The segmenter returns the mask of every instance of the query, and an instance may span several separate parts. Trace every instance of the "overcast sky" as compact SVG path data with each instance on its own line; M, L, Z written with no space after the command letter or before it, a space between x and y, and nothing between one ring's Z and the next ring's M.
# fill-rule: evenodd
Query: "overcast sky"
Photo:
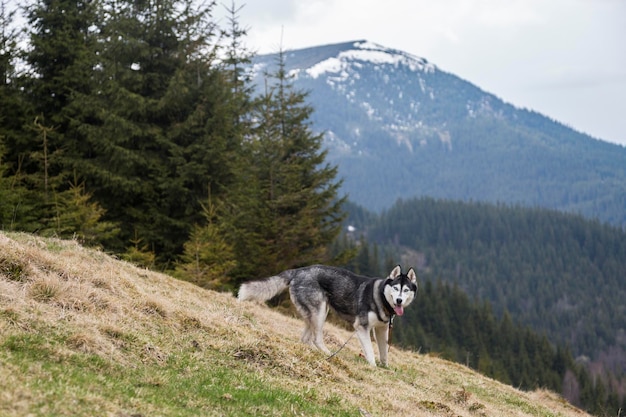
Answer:
M244 6L240 13L240 23L248 28L247 46L258 53L275 53L281 44L285 50L363 39L423 57L443 70L454 74L516 106L534 110L599 139L626 145L626 0L324 0L249 0L235 3ZM230 0L220 0L225 4L230 5Z

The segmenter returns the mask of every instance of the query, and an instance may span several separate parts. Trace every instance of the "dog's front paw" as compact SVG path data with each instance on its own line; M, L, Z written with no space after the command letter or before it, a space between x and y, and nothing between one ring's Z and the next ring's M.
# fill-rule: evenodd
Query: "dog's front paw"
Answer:
M375 360L369 360L363 353L359 353L359 357L364 358L371 366L375 367L377 366Z

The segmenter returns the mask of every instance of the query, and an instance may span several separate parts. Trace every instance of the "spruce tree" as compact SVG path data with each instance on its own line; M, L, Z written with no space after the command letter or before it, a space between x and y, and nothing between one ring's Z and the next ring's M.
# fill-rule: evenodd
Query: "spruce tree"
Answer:
M189 281L206 288L217 289L223 289L231 287L225 278L236 265L235 254L232 246L225 240L223 232L217 222L218 209L209 196L207 205L203 205L203 213L207 222L203 225L194 225L190 237L184 245L184 251L175 270L175 275L184 280Z
M9 2L6 0L0 0L0 138L5 138L9 132L19 126L23 121L19 114L19 110L23 107L20 103L21 96L19 88L16 84L18 73L16 67L16 63L20 55L20 51L18 47L19 33L14 26L16 11L9 8Z
M326 152L321 149L323 135L313 133L310 120L313 109L305 103L307 94L294 89L286 73L283 53L280 53L277 71L271 75L267 89L259 98L253 114L256 123L252 134L249 170L254 173L256 205L252 208L253 222L249 219L245 227L246 232L239 235L238 240L249 238L243 259L248 260L248 271L238 270L245 276L264 276L281 270L318 262L330 262L329 246L338 235L344 215L341 206L344 200L338 197L339 182L335 180L337 169L325 162Z
M27 56L27 63L37 76L31 78L31 95L36 101L35 106L37 114L41 114L55 126L66 124L62 110L71 102L73 94L77 92L89 92L91 84L91 72L97 62L95 53L97 39L93 29L97 23L95 10L98 3L87 0L72 1L66 0L39 0L28 7L27 17L30 29L30 40L31 48Z
M211 20L212 4L195 8L195 2L188 0L161 0L146 3L121 0L111 0L104 3L100 34L103 40L99 54L101 61L93 75L98 94L80 95L75 102L77 116L73 121L73 129L80 134L81 139L72 158L76 170L85 178L87 186L106 211L106 219L120 223L122 232L115 249L122 252L130 241L139 239L156 253L158 263L166 264L181 253L193 225L202 222L201 202L209 183L218 197L229 185L233 176L229 167L233 150L237 145L230 141L233 114L228 109L231 93L217 58L217 29ZM136 251L138 245L132 245L130 250Z
M79 182L75 177L67 190L53 193L52 217L44 220L44 228L40 229L40 234L51 234L63 238L72 238L77 240L82 244L90 246L96 246L114 239L119 232L119 228L115 224L102 219L105 213L98 203L93 201L91 194L86 192L84 182Z
M7 100L7 94L1 96L2 113L7 119L3 136L6 152L6 163L5 174L11 176L11 227L31 232L50 233L66 237L79 236L84 242L94 244L98 239L106 237L108 233L100 233L111 226L105 223L98 225L99 209L95 203L86 201L90 198L83 188L72 187L70 180L71 174L65 156L72 153L73 133L69 129L72 114L71 106L77 94L90 94L92 85L91 74L96 62L96 3L89 1L68 2L64 0L54 1L44 0L31 3L25 11L28 22L28 39L30 47L24 56L26 70L20 74L10 73L11 68L3 58L3 93L10 93L13 100ZM95 217L85 215L85 209L92 210ZM21 91L16 101L15 90ZM3 51L7 43L3 41Z
M230 6L224 6L228 14L227 23L220 31L222 41L219 56L218 74L220 78L219 93L210 95L215 101L210 122L211 134L207 136L209 142L197 144L204 149L191 153L192 157L210 149L216 149L208 165L210 175L200 176L209 180L210 206L202 206L202 219L194 224L176 268L177 275L206 287L225 289L233 286L233 272L237 266L249 262L237 261L254 256L246 249L255 246L253 233L245 234L254 227L256 209L258 204L256 178L253 171L249 169L251 148L244 145L251 136L252 87L249 70L252 54L245 48L243 40L247 33L239 24L239 13L241 9L232 2Z
M113 249L120 251L131 241L141 240L150 247L170 248L162 234L175 228L162 205L173 197L165 197L163 191L175 188L168 164L169 155L175 154L164 130L177 112L165 114L163 107L172 101L165 98L167 88L183 57L175 37L174 2L167 1L141 2L112 1L104 3L101 10L100 35L103 40L99 53L100 61L93 74L94 88L99 94L78 94L73 104L74 116L71 128L76 134L72 154L68 156L73 168L85 179L88 187L107 212L107 219L122 224L120 240ZM176 105L183 104L179 97L175 97ZM139 247L135 243L131 248Z
M0 229L12 230L25 228L36 216L32 211L32 201L31 194L22 184L19 177L21 156L16 150L18 143L24 141L25 133L23 127L27 122L26 111L27 106L18 82L20 75L16 68L16 64L20 56L18 45L20 34L14 25L17 10L10 8L11 3L5 0L0 0L0 7Z
M72 1L66 0L37 0L28 7L27 12L30 48L25 58L31 74L24 79L24 91L27 95L32 107L31 129L33 133L26 142L20 143L16 150L26 155L21 168L25 173L42 172L49 177L64 176L69 180L72 174L63 159L65 153L72 153L76 140L68 129L73 113L71 106L77 94L95 94L92 81L92 73L98 62L97 51L98 40L96 31L97 17L96 11L98 3L87 0ZM38 160L32 156L35 149L39 149L46 154ZM46 185L44 180L44 193L50 192ZM41 168L42 159L46 167ZM60 183L66 183L61 178Z

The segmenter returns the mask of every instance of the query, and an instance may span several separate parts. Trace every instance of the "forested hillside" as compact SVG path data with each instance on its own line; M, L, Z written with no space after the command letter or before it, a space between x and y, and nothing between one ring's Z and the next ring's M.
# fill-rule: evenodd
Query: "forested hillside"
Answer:
M556 341L570 345L575 353L596 356L607 348L624 343L622 332L626 329L626 306L621 302L626 296L626 283L623 275L626 270L626 232L622 229L582 218L553 211L476 203L471 204L422 198L401 201L382 214L368 230L368 239L382 243L393 243L410 249L420 256L422 275L455 283L472 296L492 302L497 313L507 310L523 323L547 332Z
M623 380L613 374L610 370L598 373L589 368L586 363L574 360L569 349L563 345L551 342L549 338L516 321L507 313L498 318L492 310L490 302L473 302L462 289L442 282L422 281L416 305L395 321L393 332L394 341L406 347L439 356L458 362L505 383L528 390L544 387L559 393L570 402L596 415L611 416L626 405Z
M523 358L546 349L539 335L545 335L551 344L570 349L579 362L586 365L596 381L603 381L607 390L599 396L617 405L624 399L626 364L626 316L622 300L626 295L626 232L622 229L576 216L548 210L422 198L400 201L377 217L357 206L349 205L353 238L361 239L361 250L351 267L365 272L401 256L403 264L416 266L425 283L420 290L417 306L402 318L399 340L417 349L432 350L509 382L524 385L542 381L541 368ZM511 331L512 322L533 329L529 340L525 327ZM489 314L492 310L499 319L493 319Z

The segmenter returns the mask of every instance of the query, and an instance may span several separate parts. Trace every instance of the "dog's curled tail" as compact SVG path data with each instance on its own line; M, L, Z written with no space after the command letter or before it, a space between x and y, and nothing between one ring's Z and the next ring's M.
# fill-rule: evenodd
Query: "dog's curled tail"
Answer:
M247 282L241 285L237 297L239 301L246 301L250 300L254 301L263 302L269 300L282 292L288 288L291 279L289 277L281 275L277 275L261 280Z

